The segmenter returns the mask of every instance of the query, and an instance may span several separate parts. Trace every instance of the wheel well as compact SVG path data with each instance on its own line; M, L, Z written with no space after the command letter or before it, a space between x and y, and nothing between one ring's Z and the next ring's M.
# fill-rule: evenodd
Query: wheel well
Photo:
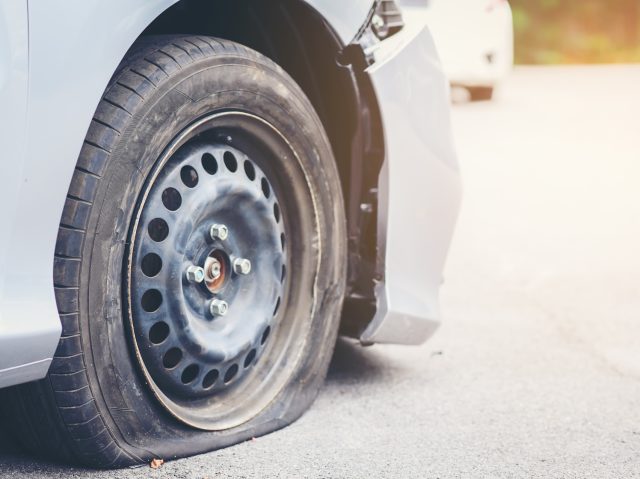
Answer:
M355 336L375 313L374 283L384 275L377 257L377 181L384 157L384 143L379 112L372 85L364 71L369 63L360 45L344 45L323 17L303 0L281 0L274 2L259 0L180 0L157 17L143 32L141 36L163 34L197 34L215 36L243 44L267 56L283 68L301 87L317 112L329 138L340 175L348 225L348 288L343 321L343 332Z

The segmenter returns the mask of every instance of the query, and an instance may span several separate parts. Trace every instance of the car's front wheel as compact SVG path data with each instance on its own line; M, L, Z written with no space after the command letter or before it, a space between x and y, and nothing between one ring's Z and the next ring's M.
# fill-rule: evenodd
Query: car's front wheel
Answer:
M173 458L215 449L272 431L294 421L312 402L326 372L336 336L345 281L345 222L340 184L331 148L321 123L303 92L281 68L257 53L232 43L208 37L157 37L132 50L105 92L83 146L64 209L56 248L54 282L64 332L47 378L37 383L16 387L4 393L3 404L24 443L38 452L101 467L129 465L156 458Z

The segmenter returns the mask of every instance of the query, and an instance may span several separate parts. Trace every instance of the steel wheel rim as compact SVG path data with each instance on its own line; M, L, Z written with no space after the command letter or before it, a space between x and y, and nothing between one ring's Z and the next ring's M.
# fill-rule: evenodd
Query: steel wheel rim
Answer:
M215 409L216 403L223 403L253 380L281 362L293 338L309 325L288 324L288 338L271 348L271 338L282 322L281 313L288 299L288 290L291 283L288 279L287 226L277 190L282 188L271 183L269 174L233 143L240 143L237 129L226 129L229 123L250 121L253 127L267 131L295 157L295 152L279 131L271 124L256 116L241 112L225 112L211 115L192 124L175 139L157 163L139 200L132 228L126 273L129 324L136 357L146 380L164 408L181 421L198 428L209 430L225 429L248 420L269 404L267 400L239 409L233 414ZM250 323L254 326L233 351L210 348L204 351L197 349L203 343L177 343L172 333L194 329L192 325L231 324L235 318L214 318L204 309L210 298L218 297L200 284L189 283L181 273L190 262L198 263L213 250L224 250L232 263L237 251L246 250L246 239L230 245L234 240L206 239L207 248L189 247L189 241L178 241L173 256L188 253L193 255L180 266L165 266L163 252L148 246L159 246L172 236L171 227L178 228L187 220L173 217L167 223L170 232L159 242L151 237L150 222L158 217L158 192L173 188L179 191L183 202L189 203L189 196L180 192L186 188L196 190L202 176L208 182L233 178L236 187L238 178L246 184L240 188L245 199L251 197L262 209L259 217L263 224L269 224L268 241L258 242L258 246L270 245L274 254L266 254L269 259L270 281L265 282L259 271L266 270L264 257L253 265L260 287L252 290L258 292L261 314L268 310L270 314ZM184 309L172 307L176 300L173 296L166 301L168 280L178 287L197 292L198 306L190 305L190 309L199 313L198 322L182 314ZM236 275L221 289L230 288L233 299L229 306L232 311L237 299L247 292L246 279ZM150 254L159 255L162 262L159 273L141 272L143 260ZM182 346L180 362L161 365L169 372L163 375L159 366L175 343ZM143 293L156 290L162 297L159 306L144 310ZM194 167L198 176L198 184L190 186L177 172L186 166ZM269 397L283 387L286 378L273 374ZM212 155L218 164L214 172L206 170L203 161L204 155ZM160 332L156 338L151 328L162 323L168 326L169 332ZM230 220L213 220L214 215L204 215L206 227ZM163 204L166 216L178 216L182 205L174 210ZM202 238L204 229L201 221L191 230ZM225 153L236 160L235 169L224 162ZM162 314L167 305L172 313L167 320ZM231 224L229 237L233 236L237 225ZM176 177L183 183L180 190L176 187ZM244 297L246 312L251 301ZM189 373L191 365L197 365L197 371ZM299 347L293 361L289 360L293 365L300 352ZM200 167L193 166L196 159L200 162ZM269 349L277 351L269 357ZM142 282L138 273L145 274Z

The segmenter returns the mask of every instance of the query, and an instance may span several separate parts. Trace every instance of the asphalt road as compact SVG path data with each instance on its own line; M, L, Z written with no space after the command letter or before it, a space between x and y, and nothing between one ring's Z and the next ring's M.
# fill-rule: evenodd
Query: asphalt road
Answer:
M446 321L435 337L422 348L376 347L364 349L347 341L339 342L325 389L311 410L299 422L277 433L218 452L168 463L158 470L143 468L121 471L96 472L46 463L17 451L7 442L0 447L0 477L77 478L361 477L640 477L640 67L519 68L492 102L455 104L453 119L465 182L465 201L447 269L447 282L441 294Z

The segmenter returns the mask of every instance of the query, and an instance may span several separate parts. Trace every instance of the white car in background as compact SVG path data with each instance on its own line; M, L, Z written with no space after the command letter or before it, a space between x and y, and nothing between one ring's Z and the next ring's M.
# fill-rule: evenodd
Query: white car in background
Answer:
M433 36L446 74L452 85L466 88L469 92L472 100L491 100L495 86L512 70L513 60L513 26L511 9L507 0L403 0L406 15L424 15ZM424 7L414 12L412 7Z

